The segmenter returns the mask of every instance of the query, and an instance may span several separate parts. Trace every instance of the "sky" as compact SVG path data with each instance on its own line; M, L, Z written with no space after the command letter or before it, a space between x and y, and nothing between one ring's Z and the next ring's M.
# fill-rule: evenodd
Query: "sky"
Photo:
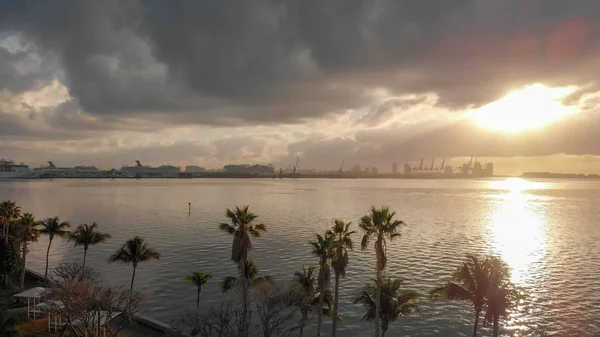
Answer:
M61 166L88 164L113 169L140 159L145 164L198 165L214 169L230 163L267 163L286 168L300 156L299 168L336 169L342 164L378 167L381 172L391 171L392 162L417 164L421 159L458 166L472 156L495 163L496 174L518 174L529 171L600 173L600 81L600 2L596 0L419 0L331 0L75 1L32 1L0 0L0 156L36 167L50 160Z

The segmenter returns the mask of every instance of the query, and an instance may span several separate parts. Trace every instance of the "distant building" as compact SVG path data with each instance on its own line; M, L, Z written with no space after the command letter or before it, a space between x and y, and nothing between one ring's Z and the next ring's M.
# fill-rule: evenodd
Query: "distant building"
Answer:
M411 164L404 164L404 174L410 174L412 173L412 169L410 165Z
M398 174L398 164L395 162L393 162L392 165L392 173L394 174Z
M362 171L362 167L359 165L354 165L351 170L351 172L357 173L361 173Z
M378 174L378 169L376 167L372 167L371 169L371 173L374 174Z
M186 166L185 171L187 173L197 173L206 172L206 169L203 167L201 167L192 165L190 166Z
M223 172L237 174L246 174L262 176L272 176L275 174L275 170L274 166L270 165L251 165L243 164L241 165L227 165L223 167Z
M453 168L449 165L447 167L446 165L444 169L444 173L446 176L450 176L453 175L454 171L453 173Z

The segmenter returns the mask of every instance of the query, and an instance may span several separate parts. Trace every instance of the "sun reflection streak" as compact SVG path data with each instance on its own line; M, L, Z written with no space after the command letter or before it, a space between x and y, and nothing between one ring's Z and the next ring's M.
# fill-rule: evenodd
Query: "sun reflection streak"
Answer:
M519 286L527 285L527 279L535 265L542 260L546 252L546 239L545 235L546 217L539 206L539 198L526 192L532 189L544 188L544 183L531 182L521 179L508 179L503 181L495 182L498 186L493 187L505 190L504 194L500 195L492 212L490 222L490 227L492 243L492 250L508 263L512 270L512 281Z

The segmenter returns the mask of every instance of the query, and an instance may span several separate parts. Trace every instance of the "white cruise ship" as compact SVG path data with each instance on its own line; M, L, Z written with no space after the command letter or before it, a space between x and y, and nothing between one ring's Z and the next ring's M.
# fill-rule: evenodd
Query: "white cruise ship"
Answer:
M64 177L75 178L85 178L100 177L102 173L99 169L94 166L86 166L64 167L58 167L51 161L49 161L47 166L42 166L33 170L41 177L56 178Z
M136 166L122 166L118 173L123 177L138 178L174 178L178 176L181 172L180 168L175 166L169 165L163 165L159 167L155 167L142 165L140 161L136 160Z
M0 179L26 179L33 178L37 177L37 174L29 168L29 166L22 163L17 165L13 160L7 160L0 157Z

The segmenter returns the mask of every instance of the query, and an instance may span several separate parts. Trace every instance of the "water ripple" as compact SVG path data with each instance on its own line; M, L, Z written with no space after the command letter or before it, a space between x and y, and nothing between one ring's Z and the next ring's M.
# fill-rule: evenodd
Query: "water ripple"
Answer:
M75 224L96 221L102 230L112 234L113 238L105 244L90 248L88 255L89 264L99 271L110 284L128 285L132 271L130 265L108 265L106 258L127 239L135 235L144 236L152 246L162 253L161 260L141 264L137 270L135 287L146 295L146 314L168 322L195 305L195 289L184 281L184 276L192 270L203 269L213 274L214 279L203 292L202 299L212 302L222 298L217 280L236 273L236 268L229 260L231 238L218 230L216 224L224 220L224 208L247 204L268 227L268 234L256 241L252 255L261 270L279 280L289 280L294 271L317 263L307 243L317 232L322 233L337 217L356 223L371 205L390 205L407 224L402 230L402 238L389 244L387 273L407 279L407 284L424 294L449 276L466 253L492 253L500 255L514 268L513 280L526 291L527 298L503 326L505 336L595 336L600 332L600 280L597 269L600 264L600 207L600 184L596 182L572 182L564 181L524 183L517 180L433 181L372 180L210 180L70 180L15 182L0 182L0 200L15 199L25 212L33 212L39 218L56 215ZM391 326L391 335L426 336L469 336L473 320L472 308L466 303L423 301L421 316L402 319ZM347 277L341 283L340 312L346 322L341 328L344 336L361 336L371 331L372 324L362 321L362 308L351 305L353 298L374 273L374 253L351 251ZM52 244L50 254L51 268L63 261L82 260L82 251L57 238ZM47 239L43 238L32 246L28 261L29 267L43 272ZM483 327L483 336L490 333L489 327ZM192 202L192 212L188 215L188 202Z

